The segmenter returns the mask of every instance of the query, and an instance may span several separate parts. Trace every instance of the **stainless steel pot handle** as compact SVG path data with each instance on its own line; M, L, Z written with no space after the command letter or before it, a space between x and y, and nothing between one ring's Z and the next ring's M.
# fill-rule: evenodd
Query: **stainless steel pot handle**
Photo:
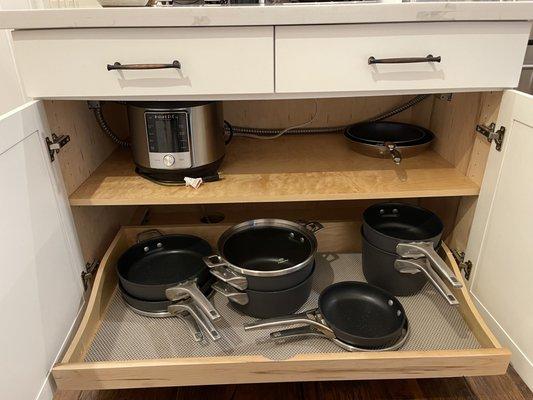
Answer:
M296 222L301 225L311 232L314 233L320 230L324 229L324 227L320 222L316 221L305 221L301 220Z
M197 309L194 305L185 303L179 303L171 305L167 308L167 311L174 314L179 312L186 311L192 316L197 323L209 336L213 341L217 341L221 338L220 334L208 318L206 318L204 314Z
M270 338L275 341L283 341L289 339L307 337L318 337L328 339L340 347L347 351L353 352L357 351L366 352L372 352L393 351L403 347L409 335L409 325L407 319L402 332L402 335L398 341L392 345L384 348L370 349L362 348L351 345L341 341L339 339L326 336L315 328L311 326L299 327L273 332L270 334Z
M410 243L399 243L396 248L397 254L405 258L420 258L423 256L427 257L433 267L437 269L440 274L456 288L460 288L463 286L456 277L453 272L436 252L431 242L414 242Z
M402 160L402 156L400 152L399 152L395 143L391 142L384 142L384 145L389 152L395 164L399 165L400 164Z
M215 321L221 317L217 310L213 306L205 296L200 290L197 285L195 280L191 280L182 282L175 286L170 288L166 289L166 295L167 299L174 301L179 300L183 298L183 294L187 294L197 306L201 308L204 313L212 320Z
M248 295L246 293L238 291L234 288L228 284L221 282L215 282L212 286L213 290L219 293L225 297L230 301L242 305L246 305L249 301Z
M244 330L247 331L260 329L264 329L288 325L300 324L304 324L309 326L313 326L325 335L325 336L334 338L335 336L332 330L322 322L322 318L318 309L314 309L301 313L278 317L264 319L249 323L244 324Z
M225 266L218 264L208 263L211 261L206 261L207 256L204 261L210 269L210 273L214 276L219 280L226 283L239 290L246 290L248 287L248 283L247 278L231 270Z
M154 237L163 236L163 233L157 229L148 229L150 230L146 230L137 234L137 243L139 243L142 241L147 240ZM145 236L150 236L146 238L142 238Z
M204 337L198 325L193 317L187 312L183 312L180 314L176 315L176 317L183 321L189 330L192 335L195 342L200 342L204 340Z
M427 259L423 258L424 259L397 259L394 264L396 270L401 273L424 273L429 280L450 305L457 305L460 303L437 273L429 266L427 264Z

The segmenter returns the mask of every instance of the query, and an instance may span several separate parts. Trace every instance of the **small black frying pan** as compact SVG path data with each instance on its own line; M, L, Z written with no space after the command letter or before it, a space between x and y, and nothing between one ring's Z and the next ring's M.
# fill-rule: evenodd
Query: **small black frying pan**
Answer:
M345 348L353 346L358 349L369 349L382 348L396 344L406 338L406 331L407 319L402 305L395 297L384 290L363 282L345 281L329 285L319 296L317 309L289 316L266 319L245 325L244 330L250 330L297 324L308 325L307 329L299 328L272 333L271 337L276 339L300 336L306 336L318 333Z
M198 237L190 235L164 235L156 231L149 231L159 233L155 238L142 241L128 249L119 259L117 265L117 271L122 287L126 293L140 300L157 301L175 301L190 297L212 321L221 317L199 288L210 279L209 271L202 258L212 253L211 246L204 240Z

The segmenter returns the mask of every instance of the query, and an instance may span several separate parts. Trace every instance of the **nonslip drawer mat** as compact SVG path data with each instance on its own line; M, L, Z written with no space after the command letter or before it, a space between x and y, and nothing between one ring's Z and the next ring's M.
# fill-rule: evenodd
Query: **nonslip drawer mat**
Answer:
M222 316L222 320L215 323L223 338L216 342L197 343L192 340L190 332L179 318L151 318L138 315L128 308L122 299L120 293L116 290L98 331L86 355L85 362L132 360L167 358L261 355L271 359L286 359L298 354L313 353L332 353L344 351L328 340L320 338L306 338L279 343L265 341L270 330L244 331L242 324L256 319L241 314L230 306L222 295L215 293L212 299L215 306ZM480 348L480 345L455 306L449 306L442 296L428 282L421 292L414 296L398 297L405 309L410 323L410 335L406 343L400 351L468 349ZM349 280L364 281L360 254L348 254L318 253L316 259L316 269L311 296L301 310L316 308L319 294L323 288L334 282Z

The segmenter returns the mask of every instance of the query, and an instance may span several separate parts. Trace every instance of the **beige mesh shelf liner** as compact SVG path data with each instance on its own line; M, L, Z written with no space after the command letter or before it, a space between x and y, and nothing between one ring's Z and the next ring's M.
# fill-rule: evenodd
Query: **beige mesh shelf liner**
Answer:
M255 319L241 314L229 306L225 298L218 294L213 295L213 303L222 316L222 321L215 323L224 339L215 343L211 342L202 344L194 343L188 330L178 318L150 318L137 315L126 306L117 290L106 314L86 356L86 362L102 361L137 360L145 359L253 355L261 355L273 359L283 359L305 353L331 353L343 351L328 340L317 338L280 343L265 342L269 330L244 332L242 324ZM413 350L473 349L481 347L456 308L448 305L429 283L418 295L407 297L399 297L405 309L410 322L411 333L405 345L400 351ZM341 254L319 253L316 260L317 264L312 293L302 310L316 307L318 296L322 289L334 282L349 280L364 281L360 254Z

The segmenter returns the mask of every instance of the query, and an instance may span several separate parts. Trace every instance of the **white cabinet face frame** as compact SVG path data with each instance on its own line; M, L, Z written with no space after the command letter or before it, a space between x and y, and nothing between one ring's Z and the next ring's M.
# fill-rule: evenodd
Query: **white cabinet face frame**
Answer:
M530 388L533 388L533 313L532 307L533 257L533 160L530 153L533 146L533 96L516 91L506 91L503 96L496 129L503 125L506 130L501 153L492 148L490 152L466 252L465 259L473 261L473 270L469 283L472 296L484 318L503 345L511 349L512 355L512 364Z
M0 248L2 255L2 279L0 283L0 301L3 318L0 326L0 345L2 349L0 387L0 398L28 400L36 398L42 392L42 399L49 398L52 391L48 375L75 321L83 299L83 288L79 276L83 264L61 175L58 166L51 164L43 138L49 134L41 102L30 102L0 117L0 218L4 226L0 231Z

